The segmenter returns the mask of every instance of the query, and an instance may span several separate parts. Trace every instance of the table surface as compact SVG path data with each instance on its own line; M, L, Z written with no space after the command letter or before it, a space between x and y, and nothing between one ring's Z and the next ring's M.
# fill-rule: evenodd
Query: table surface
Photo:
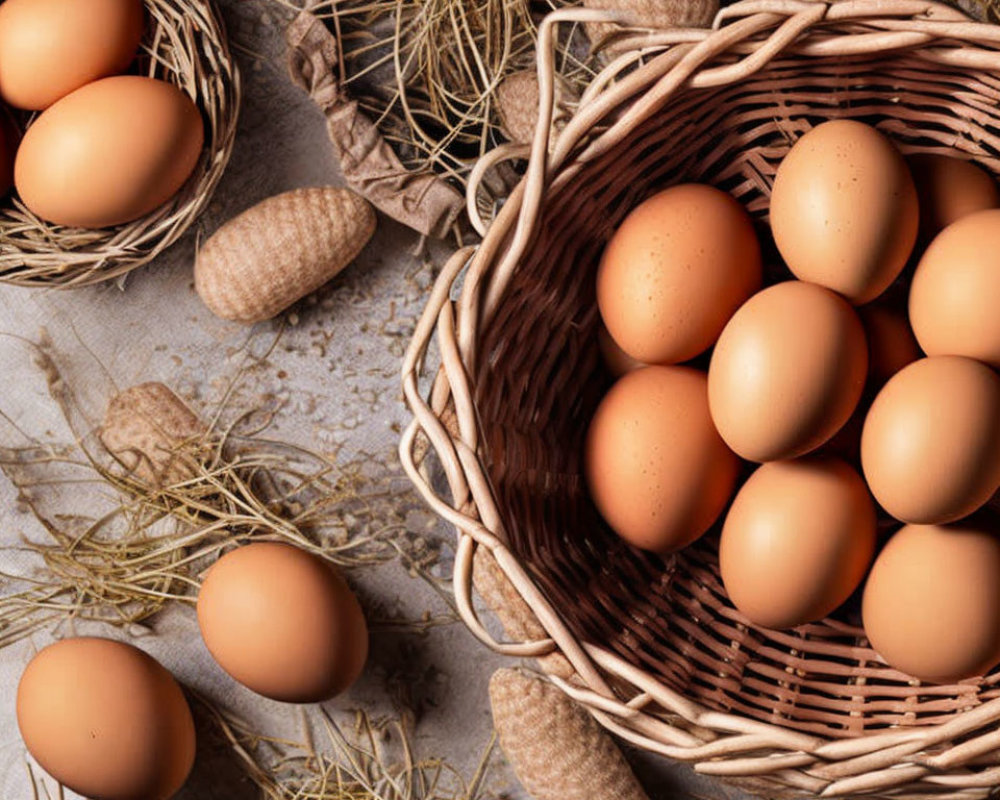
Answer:
M282 40L285 18L270 0L225 0L222 6L245 80L243 109L233 158L211 206L190 233L152 264L130 275L123 287L103 286L67 292L0 287L0 371L5 377L0 412L30 434L58 442L70 437L23 339L49 339L67 380L95 421L113 390L149 380L163 380L200 411L214 409L232 378L244 375L237 402L282 404L270 434L285 441L309 445L344 462L363 459L393 492L385 511L445 548L437 573L445 578L453 533L427 513L400 475L396 451L399 429L409 421L397 382L400 360L435 274L434 264L414 254L418 237L383 216L374 239L350 269L281 319L249 328L217 319L200 303L191 284L195 245L230 217L265 197L294 187L342 183L318 109L286 78ZM495 668L513 663L489 652L450 616L447 605L426 581L413 577L399 561L347 572L372 620L372 658L359 684L325 707L346 721L352 709L364 708L377 717L399 715L402 705L418 712L414 737L419 755L444 757L470 777L492 737L486 684ZM219 672L198 635L192 607L171 607L151 622L149 631L96 630L100 635L130 636L164 663L185 684L238 713L267 733L296 736L301 724L299 709L257 697ZM19 675L33 652L51 639L46 633L5 649L0 657L0 796L14 800L31 797L22 744L17 732L13 699ZM180 796L185 800L254 797L252 787L218 737L202 735L196 771ZM652 798L737 798L741 793L694 774L687 766L633 753ZM42 537L38 524L18 505L11 485L0 480L0 544L16 545L22 536ZM524 798L500 755L493 755L486 797ZM7 551L0 555L0 572L26 574L37 565L28 554ZM413 625L426 612L443 620L426 632ZM86 488L65 499L70 507L86 507ZM0 444L10 444L14 429L0 425ZM61 629L60 635L96 632L92 626Z

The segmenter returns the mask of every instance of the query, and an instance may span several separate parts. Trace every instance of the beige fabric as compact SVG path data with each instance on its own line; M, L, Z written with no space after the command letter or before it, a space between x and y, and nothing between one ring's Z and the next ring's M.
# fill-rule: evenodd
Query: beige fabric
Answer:
M464 207L464 200L460 193L432 172L413 173L407 170L371 121L340 85L337 42L321 21L307 12L301 12L288 29L289 69L293 81L307 91L326 117L328 133L348 185L370 201L383 213L425 235L442 238L452 230Z
M612 739L585 710L552 684L539 677L510 669L496 671L490 681L490 696L494 722L502 748L525 789L537 800L647 800L647 796Z

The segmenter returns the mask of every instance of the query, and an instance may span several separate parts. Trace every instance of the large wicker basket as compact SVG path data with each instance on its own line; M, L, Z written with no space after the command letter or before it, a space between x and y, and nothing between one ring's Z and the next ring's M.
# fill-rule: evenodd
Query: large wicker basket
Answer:
M207 206L229 160L234 140L241 95L239 74L231 55L223 23L211 0L145 0L146 29L135 72L174 83L187 93L201 110L205 127L205 143L202 156L184 187L160 208L130 223L98 230L82 230L50 224L31 213L14 194L0 199L0 281L25 286L76 287L114 279L150 261L179 238Z
M785 633L756 628L731 607L720 584L713 534L667 561L628 548L606 528L587 498L579 463L587 423L609 380L598 353L595 272L604 241L632 206L664 185L691 180L712 182L739 198L766 230L769 191L777 164L799 135L826 118L855 117L876 124L906 151L957 152L1000 174L1000 28L972 22L953 9L925 0L745 0L721 11L713 30L676 30L642 34L592 82L570 123L550 142L554 35L559 23L629 19L602 12L566 10L549 15L539 33L540 120L525 179L489 226L481 245L458 252L443 269L403 365L404 394L416 418L400 444L403 466L432 507L459 530L454 586L461 613L474 634L500 653L536 657L554 681L612 731L633 744L770 795L984 797L1000 782L1000 674L951 686L924 685L887 666L869 647L851 607L832 618ZM504 622L509 642L496 642L477 615L472 583ZM432 471L420 458L428 440L443 469ZM525 156L524 148L507 147L478 169L503 158ZM434 369L423 365L435 336Z

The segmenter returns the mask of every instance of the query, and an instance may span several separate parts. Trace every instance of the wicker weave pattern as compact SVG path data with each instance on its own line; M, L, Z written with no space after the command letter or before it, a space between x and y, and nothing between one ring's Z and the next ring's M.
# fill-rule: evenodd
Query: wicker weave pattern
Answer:
M539 32L540 115L526 178L492 221L472 220L486 235L481 245L458 252L444 268L403 365L403 389L415 417L400 446L404 467L430 505L459 531L454 584L461 614L475 635L501 653L537 657L560 651L576 674L555 681L609 728L640 747L694 763L699 772L753 781L756 789L779 793L985 796L1000 780L1000 675L952 686L923 686L885 665L867 645L853 611L788 633L756 629L731 607L721 588L712 537L666 562L625 547L602 523L583 492L579 463L581 437L607 382L597 350L594 275L603 243L631 206L658 188L684 180L702 180L727 188L763 223L775 168L797 137L821 120L849 115L874 123L909 151L964 152L994 174L1000 173L998 125L1000 28L970 22L958 12L927 0L745 0L720 12L713 31L674 30L634 36L631 48L598 75L554 143L548 140L553 87L551 44L558 23L632 19L579 9L551 14ZM494 641L474 613L471 584L476 549L487 548L547 635L504 643ZM413 465L412 452L419 431L429 439L440 460L450 497L445 500ZM441 362L430 384L421 388L424 358L435 336ZM526 150L507 147L484 160L477 172ZM438 417L452 403L459 433L445 429ZM460 280L457 304L449 298Z
M34 286L77 287L117 278L149 261L178 239L205 209L227 165L233 146L242 89L237 68L231 57L222 20L210 0L145 0L146 31L139 59L139 74L166 80L179 86L201 110L205 126L205 144L202 156L184 187L169 201L155 211L131 223L107 229L89 230L62 228L39 219L13 196L4 199L0 209L0 281L17 285Z

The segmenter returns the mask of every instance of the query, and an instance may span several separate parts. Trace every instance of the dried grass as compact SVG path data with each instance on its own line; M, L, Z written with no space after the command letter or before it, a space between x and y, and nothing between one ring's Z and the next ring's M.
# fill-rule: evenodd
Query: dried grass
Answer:
M534 69L537 22L546 12L567 4L563 0L321 0L308 11L327 21L340 43L342 80L400 155L406 168L414 171L433 170L461 184L476 160L503 140L496 108L496 90L504 78L523 69ZM561 40L557 67L567 87L580 89L593 75L582 39L570 34ZM297 7L288 0L276 0L285 6Z
M984 19L994 24L1000 24L1000 0L966 0L966 3L973 8L980 10Z
M429 581L443 598L448 595L429 571L439 555L432 543L407 531L405 506L397 506L393 482L372 475L366 461L340 465L321 454L270 439L267 434L274 412L248 411L227 416L229 392L202 435L179 443L174 457L187 466L189 478L164 487L151 486L113 460L86 422L50 351L32 343L35 364L45 375L50 394L76 436L74 443L62 446L42 443L23 433L24 446L0 446L0 468L17 488L19 505L42 526L44 540L26 539L18 547L40 558L41 568L31 575L0 574L6 590L0 598L0 648L40 630L73 620L97 621L121 627L141 624L171 602L194 603L201 571L225 548L255 540L276 540L290 542L344 568L372 565L400 558L413 574ZM419 631L443 622L430 616L407 623ZM54 510L54 498L72 503L70 514Z
M496 738L491 738L473 775L467 780L442 758L418 758L414 752L407 718L390 721L376 721L363 711L356 712L353 730L345 731L322 706L316 707L311 719L324 738L318 747L312 740L310 720L305 720L305 734L301 742L269 737L256 732L238 717L218 707L203 697L196 696L197 704L221 732L249 777L267 800L477 800L484 796L484 785Z

